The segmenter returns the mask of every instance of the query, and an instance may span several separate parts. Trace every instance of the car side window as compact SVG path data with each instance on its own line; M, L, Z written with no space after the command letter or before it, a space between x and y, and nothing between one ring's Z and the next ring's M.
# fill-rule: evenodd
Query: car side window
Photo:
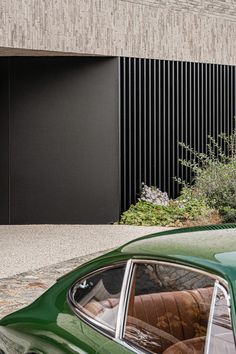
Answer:
M207 328L211 305L215 280L207 275L182 267L161 263L154 263L141 263L135 265L130 292L130 296L124 333L124 340L130 344L145 350L145 352L163 354L186 354L191 352L204 353Z
M220 284L216 283L212 303L212 312L208 327L207 347L206 354L220 354L224 353L227 354L231 354L236 353L235 347L234 334L233 334L228 295L226 291Z
M92 319L107 327L108 329L115 330L120 296L121 289L126 265L122 263L122 265L107 268L97 272L83 279L74 285L71 292L71 299L73 304L79 312Z

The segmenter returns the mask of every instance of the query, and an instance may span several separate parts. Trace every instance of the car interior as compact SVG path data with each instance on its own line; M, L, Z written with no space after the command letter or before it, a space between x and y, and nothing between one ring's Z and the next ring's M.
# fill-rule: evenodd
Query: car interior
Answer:
M141 264L135 266L129 293L129 300L123 339L131 345L137 347L145 352L160 354L204 354L208 324L215 281L212 277L185 268L155 264ZM77 305L85 314L115 331L124 268L117 268L98 274L79 284L75 290L75 296ZM221 324L224 317L219 316Z
M205 338L206 334L213 290L213 287L184 291L176 291L141 295L135 296L129 307L125 334L125 338L129 341L143 348L152 353L175 354L185 353L197 354L204 353Z

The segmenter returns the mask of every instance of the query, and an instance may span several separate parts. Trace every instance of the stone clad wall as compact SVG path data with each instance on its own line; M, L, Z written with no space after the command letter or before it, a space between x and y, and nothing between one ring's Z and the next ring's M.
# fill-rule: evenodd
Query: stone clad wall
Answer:
M34 50L36 55L48 55L47 51L54 51L56 55L74 54L79 55L97 55L124 56L205 62L236 65L236 3L232 0L193 0L189 1L185 0L52 0L5 0L0 3L0 39L1 55L30 55L35 54L29 51Z
M172 11L172 10L177 11L188 11L198 13L212 17L215 17L227 19L236 22L236 2L233 0L173 0L127 0L131 2L138 4L167 8ZM126 0L120 0L123 1L128 1Z

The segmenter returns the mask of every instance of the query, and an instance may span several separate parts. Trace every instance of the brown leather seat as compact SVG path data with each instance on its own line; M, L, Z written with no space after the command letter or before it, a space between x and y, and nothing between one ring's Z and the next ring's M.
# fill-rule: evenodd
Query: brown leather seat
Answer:
M200 354L204 353L204 345L213 289L213 287L186 291L166 292L135 296L129 308L126 330L126 339L127 339L155 353L170 354ZM98 318L107 310L112 309L118 306L119 299L115 298L111 298L98 302L93 300L84 306L84 309L88 314Z
M165 350L163 354L200 354L204 353L205 339L205 337L198 337L196 338L188 339L188 340L181 342L179 342L169 347L169 348Z
M150 350L150 341L155 346L157 345L159 349L151 349L153 352L162 353L169 347L179 342L190 340L197 337L204 337L206 333L208 319L213 289L213 287L193 290L159 293L135 296L133 305L129 307L129 312L127 322L127 333L126 338L132 341L136 337L133 330L141 331L144 335L146 348ZM178 354L178 346L172 349ZM186 341L185 349L191 344ZM192 344L193 347L197 345L197 342ZM196 351L196 353L203 353L200 351ZM194 350L189 353L195 353ZM155 330L158 329L159 333ZM172 353L171 351L166 353Z

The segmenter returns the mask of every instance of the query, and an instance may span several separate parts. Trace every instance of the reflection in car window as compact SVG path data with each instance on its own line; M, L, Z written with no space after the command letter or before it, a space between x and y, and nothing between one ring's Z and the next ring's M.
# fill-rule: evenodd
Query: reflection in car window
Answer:
M166 354L174 354L172 353L185 354L193 353L204 354L205 340L214 286L214 280L206 275L188 269L165 264L155 263L143 264L136 264L130 294L129 304L125 329L124 334L124 339L131 344L140 347L146 351L151 353Z
M234 337L232 329L232 325L231 321L229 305L227 302L227 294L223 287L216 283L215 296L213 299L213 307L212 318L209 324L209 334L208 332L209 340L209 348L207 353L212 354L232 354L236 353L235 346Z
M72 288L72 300L78 309L87 315L114 330L115 330L116 324L119 301L123 278L125 269L125 265L112 268L98 272L79 282Z

